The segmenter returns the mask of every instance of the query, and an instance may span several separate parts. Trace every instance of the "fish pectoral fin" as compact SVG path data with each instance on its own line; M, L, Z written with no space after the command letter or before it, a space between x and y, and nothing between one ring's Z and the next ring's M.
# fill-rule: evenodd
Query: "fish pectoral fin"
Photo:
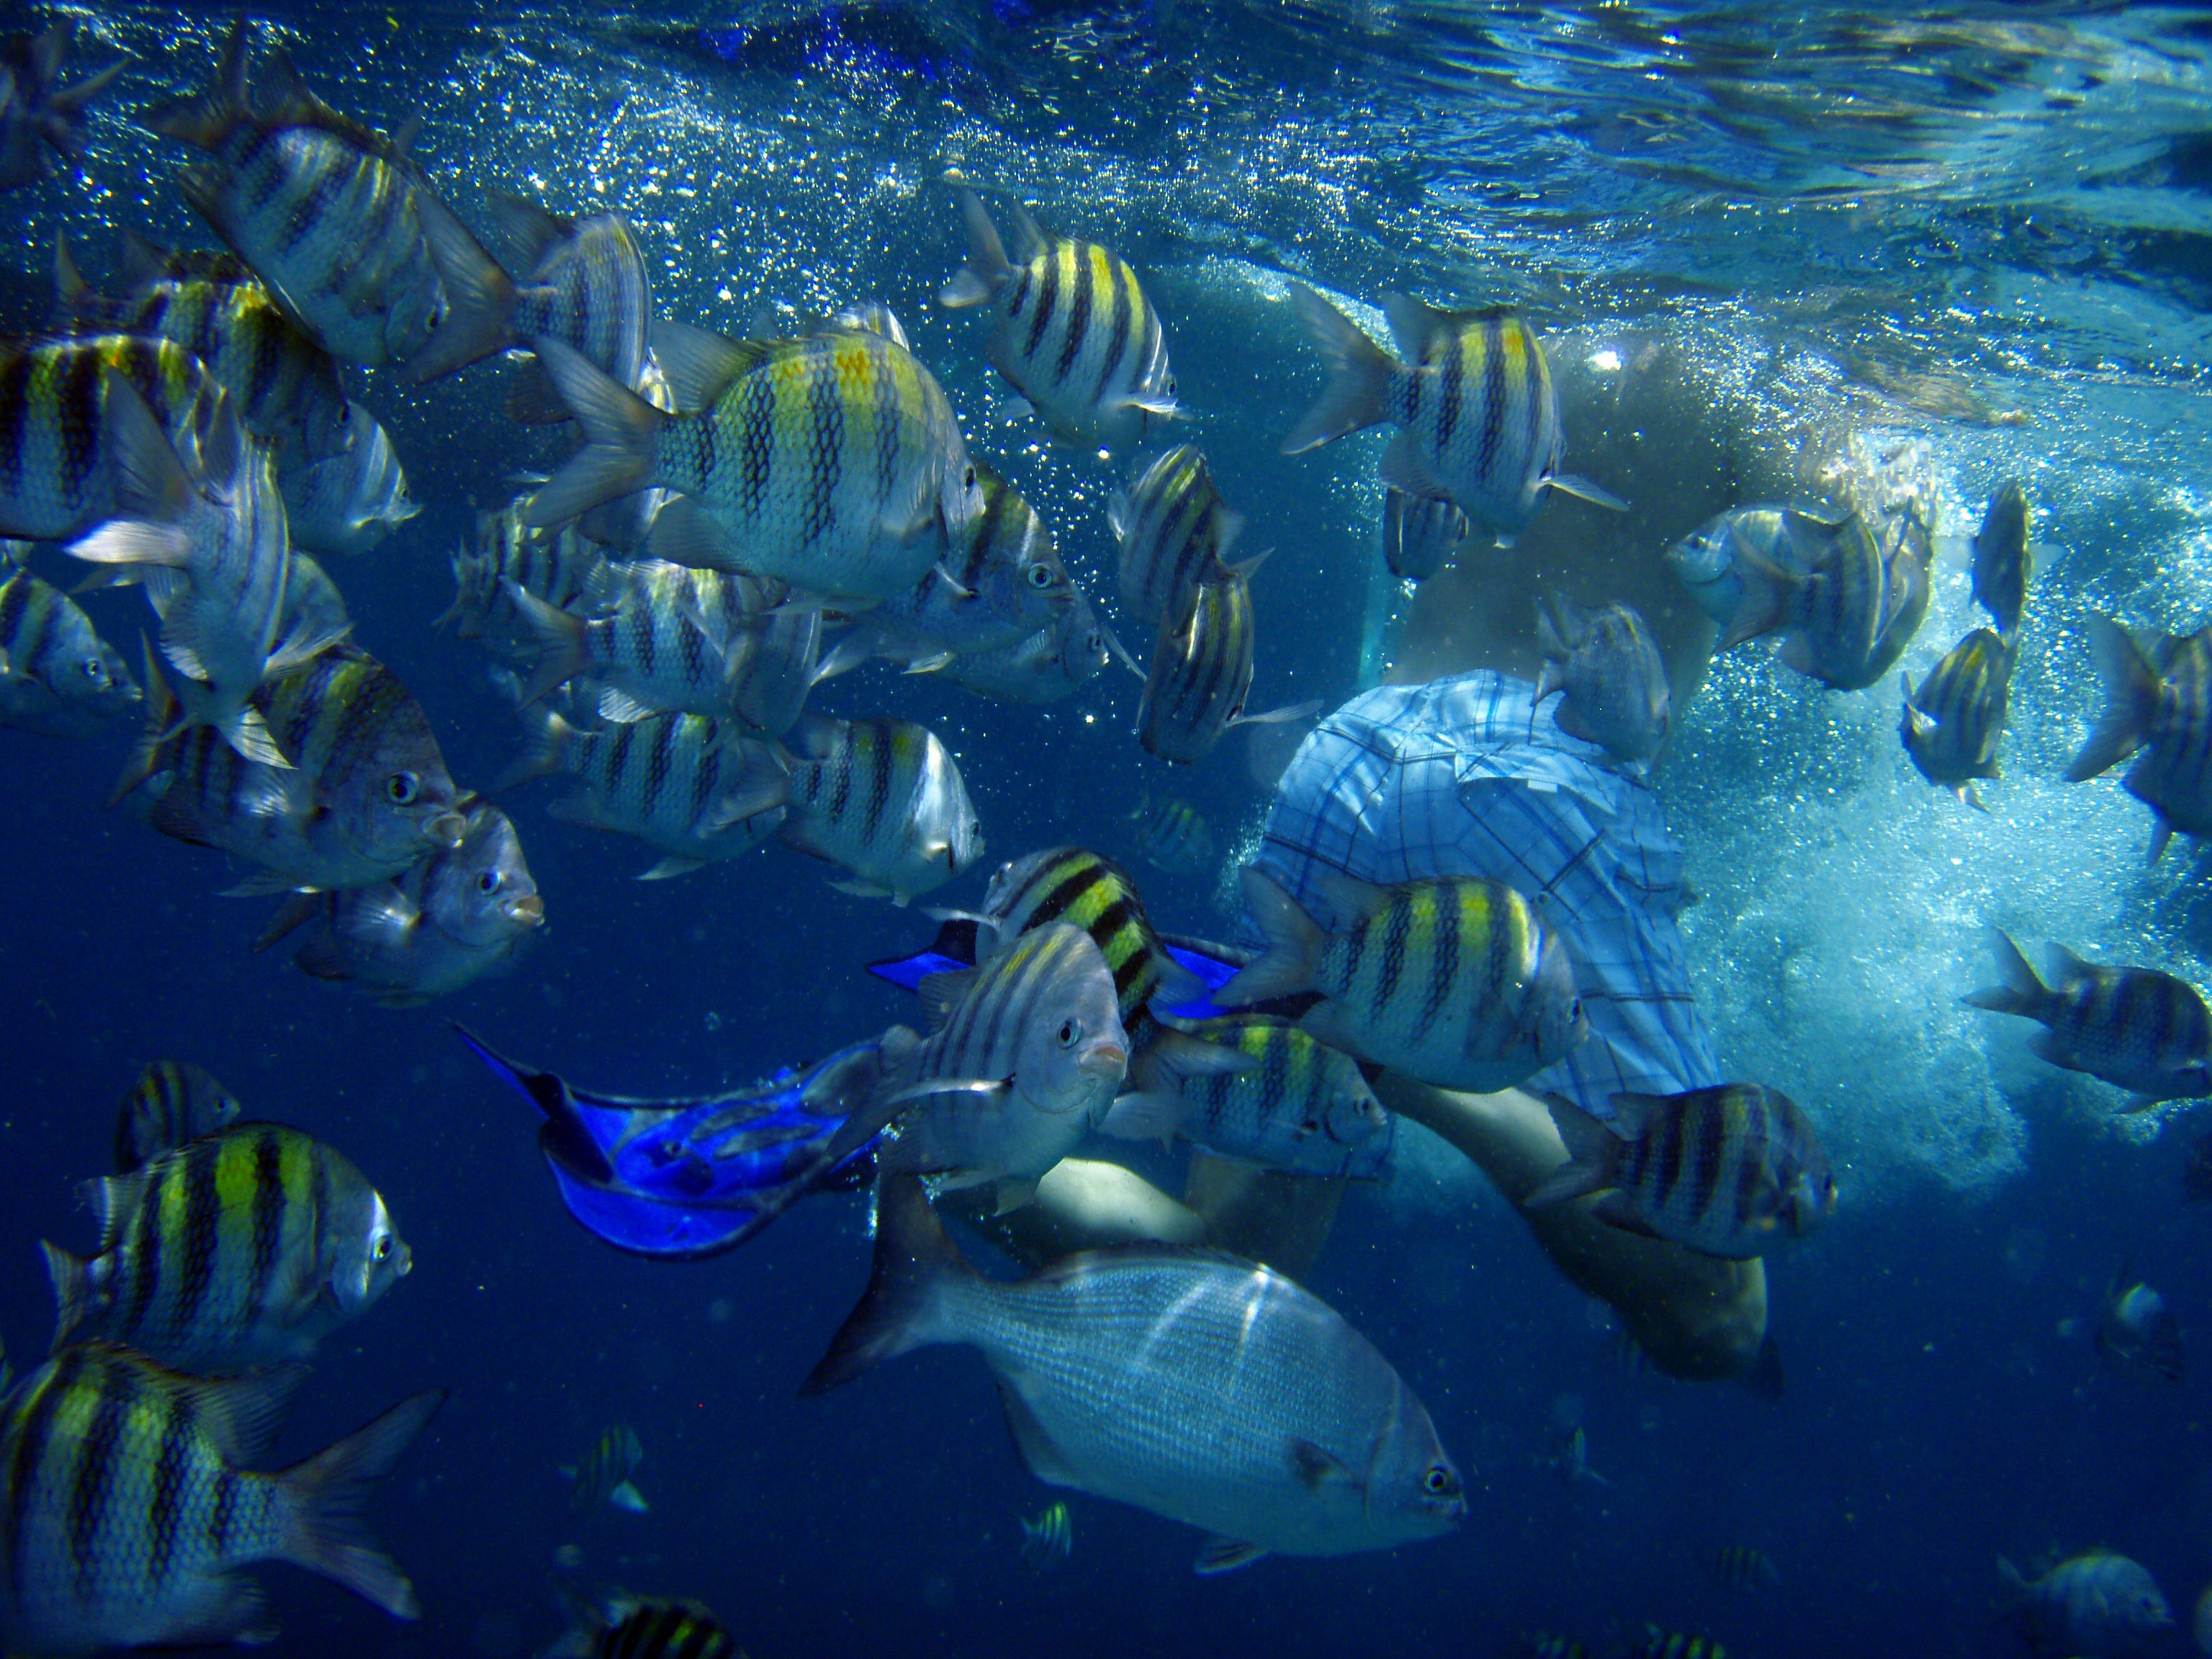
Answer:
M1036 1478L1050 1485L1074 1486L1079 1484L1066 1459L1014 1385L1002 1376L997 1381L1007 1426L1025 1465Z
M995 1188L996 1215L1003 1216L1024 1206L1034 1200L1040 1182L1036 1178L1007 1176L998 1179Z
M633 1513L646 1513L649 1510L647 1502L630 1481L625 1480L608 1493L607 1501L612 1506Z
M1330 1486L1357 1491L1364 1491L1364 1482L1343 1462L1324 1448L1307 1439L1293 1436L1288 1442L1288 1457L1293 1471L1307 1490L1319 1493Z
M1218 1536L1207 1538L1194 1564L1194 1570L1199 1576L1214 1576L1234 1571L1261 1558L1269 1552L1263 1547L1243 1540Z
M1629 504L1618 495L1588 480L1573 474L1557 474L1544 481L1547 489L1573 495L1609 510L1626 512Z
M852 896L872 899L894 897L890 890L879 884L861 880L832 880L828 884L832 890Z

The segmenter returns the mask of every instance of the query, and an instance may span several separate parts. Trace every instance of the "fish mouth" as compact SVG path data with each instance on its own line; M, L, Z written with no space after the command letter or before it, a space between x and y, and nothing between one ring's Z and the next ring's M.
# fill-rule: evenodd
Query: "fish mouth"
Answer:
M447 810L425 821L422 830L426 838L440 846L449 849L459 847L465 839L467 821L460 812Z
M1119 1078L1127 1074L1127 1052L1122 1045L1105 1042L1087 1051L1079 1062L1079 1069L1086 1075L1103 1077L1109 1076Z
M506 915L510 921L532 927L542 924L544 917L544 905L541 897L533 894L514 898L504 906Z

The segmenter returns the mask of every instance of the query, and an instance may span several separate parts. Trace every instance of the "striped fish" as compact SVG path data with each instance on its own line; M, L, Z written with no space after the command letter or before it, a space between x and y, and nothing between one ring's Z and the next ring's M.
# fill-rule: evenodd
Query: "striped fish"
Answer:
M1629 1659L1727 1659L1726 1650L1717 1642L1699 1635L1668 1632L1648 1621L1644 1627L1644 1638Z
M27 570L0 563L0 725L58 738L92 737L137 707L141 694L118 653L101 639L76 601Z
M1736 1590L1755 1589L1765 1584L1778 1584L1782 1581L1778 1568L1763 1550L1748 1544L1716 1546L1706 1553L1706 1562L1717 1581L1726 1588Z
M1070 846L1036 853L1009 862L994 874L980 914L976 950L980 960L1030 930L1064 920L1083 928L1099 948L1113 975L1120 1017L1133 1031L1143 1023L1144 1012L1157 998L1165 1006L1203 1000L1204 985L1170 956L1158 939L1134 883L1115 861L1083 848Z
M1619 604L1587 610L1555 595L1538 603L1537 631L1543 659L1534 696L1538 702L1556 691L1565 693L1554 716L1561 730L1583 741L1597 744L1622 762L1642 763L1652 760L1664 743L1670 726L1670 690L1664 662L1640 612Z
M1729 1084L1666 1096L1615 1094L1611 1118L1601 1120L1558 1096L1547 1098L1571 1160L1530 1191L1522 1203L1531 1209L1606 1190L1594 1211L1598 1218L1625 1231L1673 1240L1702 1254L1743 1261L1762 1255L1784 1237L1805 1237L1832 1213L1838 1195L1825 1152L1810 1121L1788 1097L1757 1084Z
M662 324L654 329L653 349L683 414L665 414L555 340L541 340L539 358L585 431L587 446L532 497L526 521L540 526L562 523L597 504L658 484L694 498L693 521L713 527L715 538L678 562L732 567L859 608L909 590L959 543L983 507L981 488L949 403L934 379L912 354L873 332L847 330L775 342L742 342ZM656 521L656 551L666 551Z
M65 88L58 79L74 40L76 22L64 19L34 35L15 33L0 41L0 191L11 191L52 175L59 163L73 163L82 146L86 106L131 64L126 57Z
M2157 969L2092 963L2055 942L2051 947L2056 986L2046 986L2007 933L1992 928L1991 941L2004 981L2000 987L1975 991L1964 1000L1967 1006L2031 1018L2047 1028L2030 1043L2036 1054L2053 1065L2097 1077L2135 1093L2128 1109L2141 1110L2164 1100L2212 1097L2212 1012L2195 986Z
M2175 832L2201 838L2212 835L2212 626L2185 637L2154 634L2146 647L2112 618L2093 615L2087 626L2106 695L2106 707L2082 749L2063 775L2069 782L2092 779L2132 756L2136 757L2123 782L2126 791L2151 807L2157 819L2150 855L2155 862Z
M1038 707L1064 699L1095 678L1110 659L1106 632L1086 598L1078 592L1073 604L1051 626L1017 643L980 653L957 656L940 671L943 676L978 696Z
M1159 424L1177 416L1176 391L1161 322L1128 264L1106 247L1046 233L1018 201L1009 204L1017 234L1012 262L976 192L963 189L959 203L969 247L965 265L939 290L939 303L951 309L990 305L996 320L985 344L986 358L1062 440L1087 447L1121 450L1139 441Z
M496 807L471 797L464 801L465 827L458 847L437 849L395 879L339 892L295 895L254 944L261 951L305 923L310 930L293 959L295 966L317 979L355 981L386 1007L408 1007L459 990L509 963L522 945L544 921L544 908L511 822Z
M1472 878L1437 878L1382 887L1331 874L1322 884L1322 896L1351 931L1328 934L1276 884L1249 866L1242 874L1246 907L1268 941L1267 953L1212 994L1221 1006L1239 1006L1312 990L1328 999L1304 1017L1304 1029L1324 1042L1441 1087L1488 1093L1516 1085L1560 1059L1589 1030L1565 946L1518 893L1498 882Z
M1135 838L1140 853L1152 865L1170 874L1195 875L1208 872L1215 863L1216 848L1213 835L1204 817L1190 803L1171 797L1153 798L1148 793L1127 816L1127 821L1138 824Z
M1139 712L1139 737L1146 751L1174 763L1194 764L1208 755L1228 731L1240 726L1300 720L1318 711L1318 703L1310 702L1249 716L1243 712L1253 674L1254 621L1249 584L1241 574L1200 586L1189 618L1179 627L1163 627L1154 643Z
M387 140L326 106L310 90L281 49L264 64L264 84L258 101L249 96L246 25L241 17L226 43L216 80L204 92L145 111L140 120L155 132L208 151L213 159L179 169L176 183L189 202L333 357L368 368L405 362L430 338L447 308L444 288L425 234L433 222L450 239L468 237L407 153L411 131Z
M2009 681L2015 653L1996 632L1979 628L1968 635L1930 670L1916 691L1907 676L1900 676L1905 703L1899 736L1915 767L1931 782L1951 789L1963 803L1985 811L1972 782L1999 775L1996 757L2008 711Z
M176 729L175 706L157 665L149 662L148 734L111 795L111 805L143 787L152 798L146 821L161 834L222 851L258 867L263 873L230 890L240 894L360 886L395 877L437 847L457 845L464 830L456 790L422 708L397 678L362 651L343 644L258 687L252 698L272 737L295 763L283 769L244 758L205 726Z
M1785 630L1781 659L1795 671L1838 690L1863 690L1887 673L1909 640L1926 605L1925 572L1901 550L1887 556L1861 516L1853 513L1832 524L1794 510L1788 517L1787 542L1796 556L1789 565L1773 561L1739 532L1734 550L1735 561L1758 580L1753 598L1765 602L1749 606L1719 646L1723 650L1764 632ZM1901 614L1910 618L1911 627L1901 630L1891 625Z
M1179 446L1161 455L1109 501L1109 520L1119 543L1121 592L1125 611L1137 623L1153 630L1180 626L1195 605L1200 584L1229 581L1255 569L1267 556L1232 565L1226 557L1243 530L1243 518L1227 507L1214 484L1204 456L1192 446Z
M529 779L566 774L583 783L586 793L552 804L550 815L583 828L630 836L665 854L641 878L658 879L689 873L708 863L738 857L763 844L781 821L787 780L774 747L742 734L733 723L690 714L659 714L596 731L577 729L552 711L542 711L526 753L492 787L495 793Z
M2033 562L2028 541L2030 511L2023 487L2017 480L2008 480L1991 500L1972 545L1972 597L1996 622L1998 632L2008 641L2016 636L2024 608Z
M1022 1539L1021 1552L1024 1561L1037 1572L1048 1572L1066 1562L1072 1553L1072 1525L1068 1508L1065 1502L1055 1502L1033 1520L1021 1519Z
M1386 294L1382 303L1402 362L1375 344L1357 325L1310 287L1293 282L1289 288L1297 316L1331 368L1332 383L1282 443L1283 453L1293 455L1387 420L1401 428L1381 459L1382 483L1410 496L1451 501L1480 533L1509 545L1533 520L1545 489L1561 490L1617 510L1626 504L1586 481L1558 471L1564 445L1556 394L1541 346L1524 320L1507 307L1443 313L1406 294Z
M693 1602L638 1598L619 1595L582 1607L572 1629L554 1646L545 1650L544 1659L742 1659L735 1639L707 1607Z
M126 227L118 227L115 234L115 263L120 283L127 293L167 280L198 280L222 284L260 282L251 266L230 249L173 249L154 242Z
M918 987L933 1031L926 1040L903 1027L893 1027L879 1045L886 1069L883 1094L862 1111L871 1118L887 1111L899 1121L896 1138L877 1153L880 1170L942 1174L949 1188L995 1182L1000 1212L1028 1202L1042 1176L1102 1122L1127 1072L1128 1047L1108 963L1087 933L1072 923L1055 921L1024 932L974 969L926 976Z
M523 279L518 282L448 215L425 222L429 245L445 282L449 310L431 341L406 364L409 378L426 382L503 349L550 337L574 349L601 372L632 391L639 389L647 355L652 298L644 258L627 222L617 214L599 212L576 220L553 215L537 204L507 192L487 191L483 205L494 236ZM567 412L553 388L535 368L513 383L507 404L510 416L532 423L564 419Z
M369 552L422 510L408 494L405 475L386 432L364 406L356 402L346 406L337 452L313 461L289 449L281 454L278 481L285 500L294 544L316 553L351 556Z
M953 757L933 732L915 723L890 720L847 721L808 714L792 729L798 752L790 761L787 815L776 833L786 846L841 866L852 878L832 885L861 896L889 896L899 906L953 879L979 857L984 848L979 821Z
M1775 627L1781 604L1767 581L1735 556L1740 537L1767 563L1806 564L1789 551L1789 529L1794 509L1778 505L1749 505L1718 514L1667 548L1663 559L1701 611L1720 627L1725 646L1737 644Z
M1465 514L1449 498L1411 495L1394 487L1385 487L1383 544L1387 567L1395 576L1417 582L1428 579L1449 563L1473 532Z
M191 1062L162 1060L149 1063L122 1103L117 1129L116 1163L118 1173L128 1174L161 1155L229 1127L240 1115L243 1107L215 1077Z
M84 1655L116 1647L266 1644L277 1633L264 1595L236 1570L262 1561L283 1559L336 1581L400 1620L420 1617L415 1590L359 1519L369 1492L412 1444L447 1396L443 1389L416 1395L308 1460L272 1475L240 1468L264 1455L307 1369L289 1364L261 1375L218 1382L179 1375L131 1352L88 1342L58 1353L0 1405L0 1643L10 1651Z
M1133 1139L1179 1137L1219 1158L1308 1176L1376 1181L1386 1178L1391 1156L1395 1127L1352 1057L1316 1042L1288 1021L1250 1016L1200 1021L1188 1028L1188 1036L1248 1058L1249 1067L1234 1073L1214 1067L1197 1075L1185 1075L1174 1056L1147 1050L1134 1065L1144 1088L1116 1101L1105 1131Z
M578 1510L605 1504L635 1513L647 1513L647 1504L631 1481L631 1476L643 1455L641 1443L635 1430L624 1424L608 1428L589 1448L581 1462L568 1472L572 1483L570 1507Z
M58 1303L55 1349L89 1337L113 1341L178 1369L209 1375L231 1374L289 1358L307 1358L325 1334L370 1309L411 1266L411 1256L378 1194L344 1156L300 1131L254 1121L190 1140L131 1171L87 1183L82 1192L100 1220L100 1253L87 1261L50 1243L43 1245Z
M518 504L496 513L479 512L474 551L456 551L451 560L457 589L453 605L434 625L452 627L459 638L488 640L500 654L534 658L536 635L507 593L507 582L550 605L589 618L606 616L623 596L623 585L604 550L571 525L555 533L534 532L522 524Z

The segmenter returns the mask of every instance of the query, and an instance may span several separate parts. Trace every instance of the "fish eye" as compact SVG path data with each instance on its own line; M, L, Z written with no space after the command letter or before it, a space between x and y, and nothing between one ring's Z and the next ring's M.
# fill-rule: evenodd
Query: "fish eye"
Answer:
M977 477L975 467L971 464L966 467L963 476L963 489L973 489L976 487Z
M380 1234L376 1237L373 1250L374 1260L380 1262L388 1260L392 1253L392 1239L389 1234Z
M503 884L503 878L499 871L489 870L479 874L476 884L480 892L488 895L498 892Z
M1054 584L1054 577L1050 568L1041 563L1030 565L1027 580L1032 587L1041 590L1050 587Z
M1060 1046L1065 1048L1073 1048L1080 1036L1080 1027L1077 1021L1072 1018L1063 1022L1057 1035Z
M1449 1471L1440 1465L1432 1465L1427 1472L1424 1482L1425 1491L1432 1496L1444 1496L1452 1489L1453 1482Z
M419 781L415 774L405 770L392 775L387 779L386 788L387 796L394 805L409 805L416 799L419 792Z
M105 665L100 658L95 656L84 659L81 664L81 672L96 686L105 687L110 681Z

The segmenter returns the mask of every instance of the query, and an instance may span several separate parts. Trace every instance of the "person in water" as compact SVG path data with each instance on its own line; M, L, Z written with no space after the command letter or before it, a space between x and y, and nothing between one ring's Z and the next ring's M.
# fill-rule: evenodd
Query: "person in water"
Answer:
M1255 864L1315 915L1328 914L1317 890L1325 871L1384 884L1434 876L1488 876L1519 890L1567 942L1592 1034L1564 1060L1519 1088L1478 1097L1385 1072L1374 1085L1381 1100L1461 1149L1515 1205L1569 1158L1540 1092L1556 1092L1603 1114L1615 1091L1669 1093L1724 1081L1694 997L1675 915L1685 901L1680 850L1644 775L1559 728L1555 699L1537 700L1539 599L1631 605L1643 616L1665 661L1676 716L1703 680L1717 632L1665 568L1662 550L1720 510L1791 490L1794 480L1679 349L1631 344L1626 368L1601 379L1595 355L1553 353L1579 468L1629 500L1625 514L1553 500L1513 548L1470 548L1419 588L1385 683L1346 702L1305 738L1280 780ZM1045 1181L1036 1205L997 1222L995 1230L1020 1254L1037 1260L1095 1243L1139 1237L1218 1244L1303 1274L1324 1243L1342 1183L1238 1168L1199 1154L1181 1205L1120 1166L1070 1159ZM1725 1261L1601 1223L1589 1199L1520 1212L1540 1243L1571 1282L1609 1304L1659 1370L1692 1380L1743 1376L1761 1356L1768 1309L1763 1262Z

